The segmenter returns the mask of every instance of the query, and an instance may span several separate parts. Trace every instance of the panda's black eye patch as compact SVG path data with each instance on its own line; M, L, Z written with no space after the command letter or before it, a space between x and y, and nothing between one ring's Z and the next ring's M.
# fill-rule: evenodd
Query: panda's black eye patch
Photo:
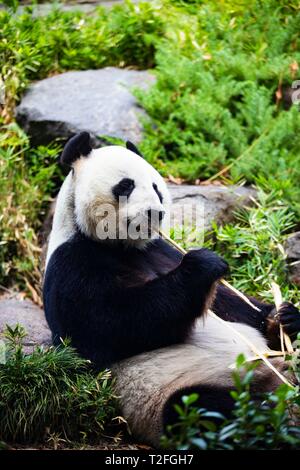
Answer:
M134 180L133 180L129 178L123 178L118 184L113 187L112 192L115 198L117 199L122 196L127 197L129 197L133 190L134 190L135 186Z
M152 184L153 188L157 194L161 203L162 203L163 199L163 197L156 184L157 183L154 183Z

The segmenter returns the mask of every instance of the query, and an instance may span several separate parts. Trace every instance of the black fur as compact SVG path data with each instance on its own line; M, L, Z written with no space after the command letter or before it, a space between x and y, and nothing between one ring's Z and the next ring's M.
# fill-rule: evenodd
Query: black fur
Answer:
M90 240L80 233L59 247L52 255L47 268L44 285L44 301L46 317L53 334L54 343L58 344L61 338L70 337L73 345L81 355L91 360L98 369L109 366L116 361L150 350L184 341L193 325L195 318L201 315L212 287L216 281L226 273L227 267L226 263L211 251L204 249L191 251L184 257L161 239L149 244L145 250L127 248L121 244L105 244ZM258 329L269 339L269 343L274 347L274 337L279 345L279 323L274 321L274 307L251 299L262 311L257 312L224 286L219 285L213 307L214 312L226 320L245 323ZM279 317L286 331L293 336L300 329L298 311L292 304L284 304ZM274 331L270 334L270 323Z
M131 151L135 153L141 157L143 158L143 156L136 146L131 142L130 141L126 141L126 148Z
M218 284L217 293L212 309L218 316L227 321L244 323L257 329L265 336L268 341L268 346L273 349L280 349L279 325L282 324L284 330L292 339L296 338L297 334L300 330L300 315L298 309L292 304L288 302L284 302L277 313L274 305L264 303L258 300L253 297L249 297L252 303L260 309L260 312L254 309L222 284Z
M133 180L129 178L123 178L119 183L112 188L112 191L114 196L118 201L119 197L124 196L129 197L133 190L134 190L135 186L134 180Z
M90 136L88 132L82 132L77 134L70 139L67 143L64 148L61 156L60 161L63 165L70 166L81 156L87 156L91 152L92 148L90 142Z
M211 251L203 249L190 252L181 261L176 252L160 239L144 250L126 247L122 245L104 244L91 240L80 234L76 234L72 239L59 247L52 255L47 268L44 285L44 301L46 317L53 334L54 343L58 344L60 338L70 337L73 345L81 355L91 360L98 369L109 366L115 362L142 352L181 342L185 340L196 318L202 314L209 294L214 283L227 272L227 264ZM166 273L161 267L164 258L173 263L174 268ZM130 274L130 286L126 280L126 272Z
M165 431L167 431L167 426L178 424L178 413L176 410L176 405L182 406L182 396L188 396L195 393L199 396L192 406L208 410L213 410L228 418L231 416L234 405L234 400L230 394L231 388L222 386L218 387L209 385L203 385L199 384L199 385L192 386L179 389L168 399L163 409L163 423ZM220 417L215 419L210 418L210 421L216 421L216 423L221 423Z
M163 197L161 193L158 188L156 183L154 183L152 184L153 188L157 194L160 201L162 204L163 198Z

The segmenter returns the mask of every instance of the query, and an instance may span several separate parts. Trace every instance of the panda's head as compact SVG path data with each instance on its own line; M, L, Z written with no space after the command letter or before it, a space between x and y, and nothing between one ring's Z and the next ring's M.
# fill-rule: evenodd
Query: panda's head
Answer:
M90 143L90 135L86 132L82 132L69 140L65 147L61 157L61 163L72 168L72 174L74 193L74 205L75 221L80 231L90 238L97 240L117 240L142 247L150 240L156 237L160 229L168 219L170 200L168 191L164 180L154 168L142 158L135 146L128 141L125 147L114 145L92 150Z

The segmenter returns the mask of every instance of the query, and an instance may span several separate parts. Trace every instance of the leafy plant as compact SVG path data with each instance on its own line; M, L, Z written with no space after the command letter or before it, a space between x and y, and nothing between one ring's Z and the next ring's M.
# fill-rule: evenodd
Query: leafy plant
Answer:
M45 216L48 204L61 177L57 161L59 146L55 145L47 147L40 146L36 149L31 149L28 138L15 123L2 127L0 135L0 231L0 283L8 285L13 280L33 296L37 300L39 296L39 287L41 283L41 277L39 267L39 260L41 252L38 241L38 231Z
M0 366L0 440L7 442L26 442L41 441L54 434L61 436L65 439L73 439L78 440L87 438L92 439L103 435L104 428L112 423L112 419L116 416L116 399L112 390L112 385L109 371L104 371L96 375L90 370L89 362L79 357L69 345L63 345L58 348L50 348L45 350L41 347L36 347L31 354L25 355L21 342L26 334L22 327L18 326L14 329L7 327L6 334L7 346L6 359Z
M297 188L299 179L299 156L297 139L300 123L300 116L297 106L292 106L290 93L292 84L299 74L299 39L297 32L300 19L299 4L270 1L264 3L254 0L249 3L223 2L221 6L215 2L193 2L198 5L192 8L189 2L181 2L189 6L180 8L181 16L170 13L170 22L173 29L167 32L168 39L158 43L156 57L156 83L148 92L136 91L136 95L149 116L145 121L146 134L142 147L144 154L165 176L169 174L189 180L203 180L220 175L234 182L245 180L256 183L266 182L281 190L286 200L300 214L299 197Z
M263 394L259 400L252 400L250 393L250 387L256 365L245 362L244 356L239 356L236 363L237 369L233 375L235 388L231 393L235 406L231 418L227 419L218 413L212 413L204 409L196 407L195 403L199 398L198 394L182 397L182 405L176 405L176 411L178 415L178 423L169 427L165 435L162 439L162 446L168 449L173 448L184 450L195 449L206 450L212 449L219 450L237 450L242 449L255 450L278 449L297 449L300 445L300 428L291 418L291 410L293 409L294 420L299 420L299 409L300 401L298 389L294 390L286 385L282 385L273 393Z
M263 190L259 190L253 206L237 212L235 222L221 227L214 226L212 238L206 244L218 251L229 263L232 278L237 288L251 295L260 295L266 300L273 301L269 283L273 280L280 284L284 298L297 303L299 299L299 291L296 286L289 285L287 273L286 260L284 245L287 235L294 226L295 220L294 215L282 201L276 189L266 194Z
M34 15L31 7L26 8L23 13L13 14L9 11L0 10L0 62L1 66L0 75L5 84L5 100L2 115L8 122L12 118L15 105L23 91L31 80L43 78L51 74L71 69L79 69L98 68L110 65L121 66L134 66L138 68L147 68L153 65L156 39L164 34L164 21L160 14L161 7L147 2L142 2L137 5L126 1L122 6L117 5L109 10L100 7L91 15L78 11L63 12L53 4L53 10L47 15L41 17Z

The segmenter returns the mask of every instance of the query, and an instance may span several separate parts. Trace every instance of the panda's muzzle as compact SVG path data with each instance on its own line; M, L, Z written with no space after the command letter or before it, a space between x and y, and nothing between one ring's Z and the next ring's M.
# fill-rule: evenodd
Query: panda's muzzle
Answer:
M147 216L149 221L151 222L152 221L158 222L162 221L165 215L165 211L161 210L149 209L147 212Z
M134 219L127 218L127 227L128 229L133 222L134 226L134 230L137 232L148 232L148 235L151 235L153 228L159 226L159 224L165 216L165 210L148 209L143 213L138 213Z

